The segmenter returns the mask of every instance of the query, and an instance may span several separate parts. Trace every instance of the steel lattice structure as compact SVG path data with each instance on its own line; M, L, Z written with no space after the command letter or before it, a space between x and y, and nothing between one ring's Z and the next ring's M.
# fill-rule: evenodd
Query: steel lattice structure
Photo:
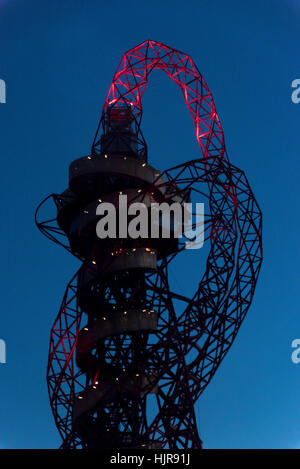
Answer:
M262 215L244 173L228 161L223 132L210 91L194 62L188 55L157 42L148 40L124 54L108 93L90 155L74 161L70 167L69 188L61 194L53 194L45 199L37 209L36 222L43 234L66 248L83 263L68 285L59 313L52 327L47 377L52 411L65 448L202 448L197 429L194 405L214 374L231 345L251 304L262 260ZM209 250L201 280L193 296L188 297L172 289L168 278L169 264L184 253L184 243L177 240L128 239L100 240L96 237L96 206L104 200L112 200L121 191L128 194L130 202L143 201L148 205L152 200L172 203L175 199L206 201L204 233ZM201 157L162 172L158 171L147 164L147 147L140 128L142 115L142 97L146 87L149 73L155 69L161 69L180 87L194 122ZM46 210L47 216L41 220L41 209Z

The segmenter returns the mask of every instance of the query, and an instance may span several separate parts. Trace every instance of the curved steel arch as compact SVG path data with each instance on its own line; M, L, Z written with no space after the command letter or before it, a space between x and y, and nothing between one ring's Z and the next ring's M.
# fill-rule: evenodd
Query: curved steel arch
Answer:
M142 143L141 153L145 154L145 143L140 128L142 116L142 98L148 82L148 77L152 70L159 69L168 75L180 88L195 125L196 137L203 157L214 156L227 158L222 127L216 111L212 94L197 67L189 55L155 41L147 40L124 54L113 78L103 109L102 115L93 144L93 151L97 153L99 146L99 134L104 123L104 115L109 106L116 108L124 105L130 108L135 118L138 133Z

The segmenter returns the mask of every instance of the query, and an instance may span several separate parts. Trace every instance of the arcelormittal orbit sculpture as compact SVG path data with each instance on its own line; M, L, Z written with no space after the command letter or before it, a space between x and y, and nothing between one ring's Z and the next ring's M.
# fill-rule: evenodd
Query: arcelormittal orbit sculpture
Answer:
M186 54L154 41L148 40L124 54L111 84L90 154L71 163L69 171L69 186L63 193L50 195L38 207L36 221L39 228L50 239L62 245L83 263L68 285L59 312L52 328L47 376L51 405L56 424L63 440L62 448L202 448L198 433L194 405L229 349L251 304L262 260L261 213L244 173L229 162L225 147L223 132L210 90L191 58ZM126 195L130 202L143 202L149 207L152 202L167 203L190 201L205 202L205 223L202 227L208 252L196 291L190 298L171 289L168 277L169 265L175 258L193 253L184 251L184 243L178 238L138 238L120 237L101 239L97 236L96 227L99 217L95 211L103 201L115 204L120 194ZM148 164L147 147L141 131L142 99L150 72L156 69L163 71L179 86L192 117L200 150L199 158L161 172ZM42 218L41 207L46 210L55 209L55 213Z

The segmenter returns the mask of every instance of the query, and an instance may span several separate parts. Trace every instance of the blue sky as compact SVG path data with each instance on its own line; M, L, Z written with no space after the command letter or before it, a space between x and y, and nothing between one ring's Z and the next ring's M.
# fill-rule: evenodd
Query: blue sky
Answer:
M0 337L7 343L7 364L0 364L0 448L56 448L60 441L50 410L45 379L50 329L59 308L66 285L78 266L78 262L67 253L41 236L34 224L34 210L42 198L52 192L60 192L66 188L68 165L72 160L89 152L103 104L114 72L124 51L149 38L189 53L198 66L212 92L225 134L230 161L244 170L264 214L264 262L253 304L232 348L196 406L200 433L206 448L300 448L300 366L291 362L291 341L300 337L300 255L299 230L300 106L291 102L291 81L300 77L299 43L300 0L274 0L243 2L238 0L158 1L147 2L127 1L104 2L96 0L0 0L0 77L7 83L7 104L0 104L1 212L1 294ZM154 72L144 97L143 132L148 142L150 163L162 169L199 156L192 122L178 88L159 72ZM191 266L184 276L197 282L197 266ZM177 272L177 280L188 288L189 282Z

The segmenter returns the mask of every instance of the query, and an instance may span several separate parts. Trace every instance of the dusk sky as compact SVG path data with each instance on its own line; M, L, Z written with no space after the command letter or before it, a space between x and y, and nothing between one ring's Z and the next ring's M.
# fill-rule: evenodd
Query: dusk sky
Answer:
M103 105L115 71L124 52L147 39L158 41L190 54L211 90L224 131L227 150L231 163L244 170L263 213L263 234L264 260L253 303L232 347L196 406L199 431L205 448L300 448L300 366L291 362L292 341L300 337L300 223L299 213L300 147L300 105L292 102L292 81L300 77L300 0L186 0L106 2L99 0L0 0L0 78L6 82L6 103L0 105L1 206L1 284L0 338L6 341L7 363L0 365L0 448L58 448L61 441L51 413L46 383L46 375L50 330L58 311L67 284L80 264L68 253L42 236L33 223L36 205L48 194L62 192L68 184L68 166L74 159L89 153ZM195 136L193 123L179 89L162 72L154 71L144 96L142 129L148 144L150 163L162 170L201 156ZM198 264L183 262L181 268L173 272L175 282L189 294L199 281Z

